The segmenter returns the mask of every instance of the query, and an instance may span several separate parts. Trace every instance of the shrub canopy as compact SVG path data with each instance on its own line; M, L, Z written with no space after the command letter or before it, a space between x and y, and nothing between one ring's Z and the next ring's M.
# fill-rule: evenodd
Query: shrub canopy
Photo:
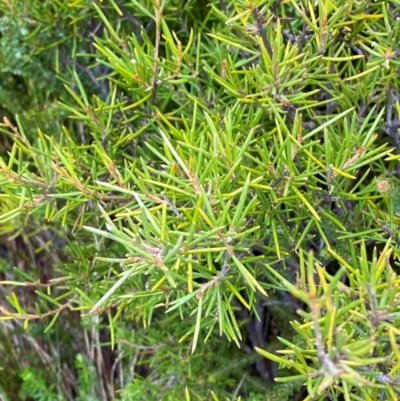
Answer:
M2 150L0 160L0 277L2 286L0 348L3 355L0 395L7 400L145 400L362 400L398 399L400 356L397 345L399 332L398 214L400 210L399 157L400 81L399 77L400 7L399 1L291 1L111 0L107 2L52 0L8 0L0 3L0 82Z

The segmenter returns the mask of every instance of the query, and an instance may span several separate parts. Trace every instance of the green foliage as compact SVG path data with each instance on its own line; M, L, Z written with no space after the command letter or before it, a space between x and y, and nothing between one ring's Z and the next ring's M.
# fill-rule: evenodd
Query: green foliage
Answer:
M43 371L37 371L30 368L26 368L21 372L21 376L23 383L19 395L23 399L33 399L39 401L63 400L61 393L57 394L56 389L56 385L53 383L49 383L46 379Z
M98 399L98 395L96 393L96 381L98 380L95 368L86 358L83 354L77 354L75 358L75 363L78 373L79 395L76 399L79 401L89 400L87 401L95 401Z
M29 52L27 45L25 41L29 31L26 24L19 18L12 19L9 17L2 17L0 20L0 31L2 36L1 47L1 72L10 72L16 75L26 75L34 69L31 67L35 65L34 60Z
M286 367L297 371L299 375L277 379L283 382L302 379L307 383L308 395L314 400L324 400L327 388L336 400L342 393L348 400L354 390L364 399L397 399L399 394L398 379L396 372L399 360L396 338L399 332L398 315L399 302L398 291L399 279L390 266L391 249L389 241L379 257L374 253L371 264L367 259L366 245L361 244L361 258L355 256L350 264L344 261L340 270L332 277L318 263L314 263L313 254L309 254L307 267L304 262L301 267L301 280L296 288L277 273L273 272L298 298L303 300L309 309L298 313L304 318L303 322L292 322L292 326L298 334L291 343L282 337L281 342L289 348L281 352L286 356L282 357L257 349L261 354L276 361ZM348 279L348 285L341 283L344 273Z
M59 397L59 388L68 388L64 399L78 399L165 400L244 399L251 400L398 399L397 309L398 209L398 178L390 175L398 169L400 145L398 140L400 91L398 54L400 6L397 2L211 1L156 0L95 2L89 1L7 1L0 6L0 51L2 80L0 94L6 118L0 129L5 138L0 161L0 231L6 252L1 282L5 287L0 319L9 324L21 321L27 333L45 330L56 366L67 365L77 380L72 385L65 374L58 387L49 385L49 377L31 367L21 367L22 397ZM18 369L16 353L9 363ZM101 381L101 389L92 387L95 380Z
M32 399L36 401L53 401L58 400L63 401L67 399L59 383L50 383L48 379L45 375L45 370L39 370L28 367L23 369L20 375L23 381L19 395L23 400L28 399ZM99 395L96 392L96 381L98 380L94 366L89 363L82 354L77 354L75 358L75 366L77 370L78 392L79 395L74 399L80 401L86 400L91 401L95 401L99 399Z

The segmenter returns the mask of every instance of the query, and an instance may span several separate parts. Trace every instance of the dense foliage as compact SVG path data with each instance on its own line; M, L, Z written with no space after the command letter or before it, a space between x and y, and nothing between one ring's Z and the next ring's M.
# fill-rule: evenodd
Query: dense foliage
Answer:
M0 172L0 353L0 397L5 400L385 400L398 400L400 391L398 260L399 256L400 168L400 80L399 75L400 1L158 0L5 0L0 3L0 97L1 131Z

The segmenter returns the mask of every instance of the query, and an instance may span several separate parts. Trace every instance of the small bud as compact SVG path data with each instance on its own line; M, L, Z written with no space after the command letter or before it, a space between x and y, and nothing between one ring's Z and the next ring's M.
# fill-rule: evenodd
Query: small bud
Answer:
M379 192L381 193L385 193L389 192L391 186L389 180L385 179L381 179L383 180L378 180L376 185Z
M400 180L394 177L389 177L391 178L378 179L376 186L378 191L390 199L393 208L393 212L397 214L400 213Z

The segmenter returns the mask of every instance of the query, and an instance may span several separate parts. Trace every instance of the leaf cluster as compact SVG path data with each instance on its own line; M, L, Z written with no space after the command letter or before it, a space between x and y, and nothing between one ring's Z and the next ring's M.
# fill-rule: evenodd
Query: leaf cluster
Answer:
M29 90L19 111L7 102L9 114L0 128L6 138L7 152L0 157L0 234L10 242L23 238L29 251L23 259L27 265L52 263L45 275L28 268L4 269L5 300L0 319L23 321L27 331L39 318L50 333L66 312L79 314L83 322L95 318L109 335L103 345L125 362L102 395L112 400L119 388L122 399L205 399L212 389L214 399L253 397L271 391L291 399L327 399L397 399L397 267L398 178L386 176L398 168L400 146L398 142L400 85L398 53L400 10L397 2L320 2L258 0L203 3L199 1L110 1L107 5L80 0L70 4L66 1L7 2L2 7L2 57L10 61L3 73L22 77ZM36 114L50 108L56 124L29 126L32 103ZM274 388L257 385L258 377L274 379L282 371L281 384ZM271 313L281 326L280 346L276 346L277 331L267 320ZM278 373L266 373L254 348L259 352ZM52 84L44 88L31 69ZM281 315L286 308L293 312L292 323ZM35 287L35 294L26 298L26 288ZM256 329L255 321L264 322L264 329ZM133 357L135 375L127 366Z

